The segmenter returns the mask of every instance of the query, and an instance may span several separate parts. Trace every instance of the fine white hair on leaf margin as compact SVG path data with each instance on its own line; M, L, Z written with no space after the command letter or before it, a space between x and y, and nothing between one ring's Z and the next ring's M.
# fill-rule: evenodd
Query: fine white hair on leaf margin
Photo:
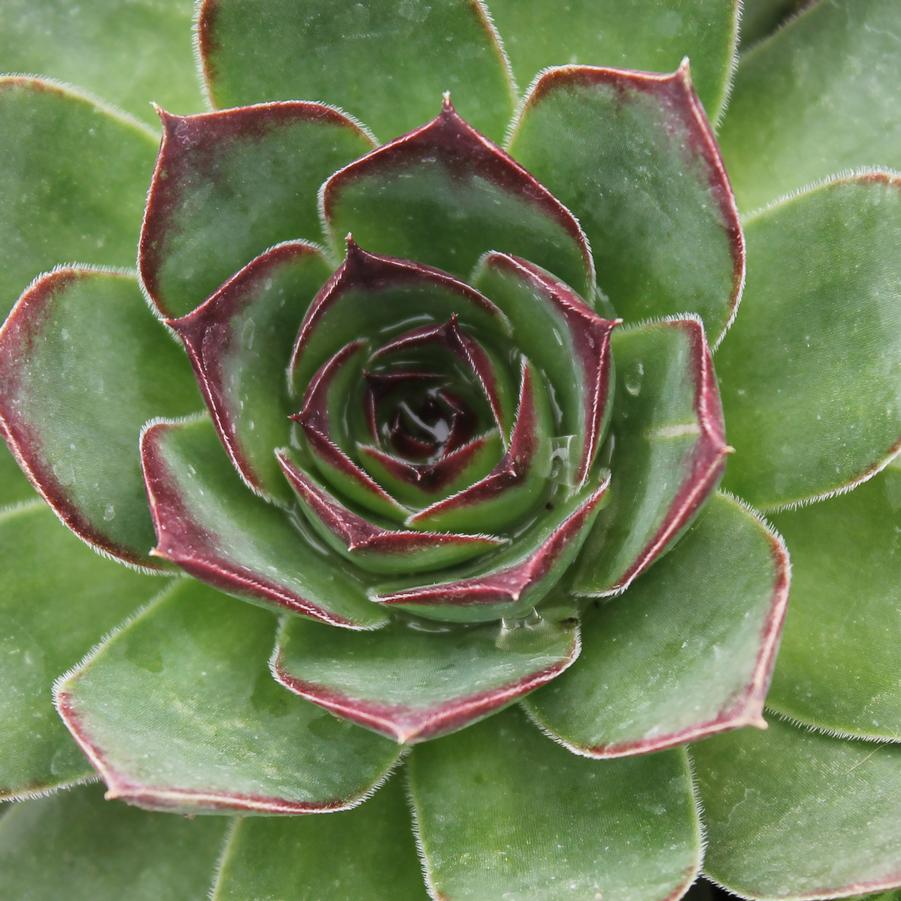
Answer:
M886 736L859 735L836 727L825 726L801 719L795 715L782 710L776 705L767 702L765 711L780 720L800 730L840 740L868 744L887 745L897 743L898 737Z
M711 127L716 133L725 118L729 105L741 56L740 49L741 29L744 13L744 0L735 0L732 27L732 37L730 43L730 58L723 91L718 108L711 121Z
M99 774L92 772L87 775L47 785L40 788L16 791L0 794L0 804L16 804L50 797L64 791L84 785L95 784L101 781Z
M421 826L416 798L412 783L411 768L409 764L405 770L403 786L411 819L411 827L418 858L425 886L430 897L434 901L440 901L444 897L436 885L422 835Z
M225 832L219 852L213 868L212 879L207 895L209 901L216 901L219 885L225 864L231 851L231 847L235 840L238 829L244 821L244 817L236 816L232 820Z

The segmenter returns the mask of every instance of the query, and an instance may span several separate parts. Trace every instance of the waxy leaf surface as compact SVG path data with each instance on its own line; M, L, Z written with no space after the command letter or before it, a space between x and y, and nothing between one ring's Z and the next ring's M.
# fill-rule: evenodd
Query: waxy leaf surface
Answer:
M515 92L506 62L481 0L434 0L428 3L398 3L393 0L370 0L365 4L336 4L330 0L202 0L198 13L198 42L205 77L214 106L223 107L275 99L313 99L335 104L366 121L383 141L400 135L430 118L443 91L459 94L461 112L481 131L498 140L512 112Z
M291 238L319 239L321 233L316 195L320 183L336 169L372 148L372 138L356 123L334 109L316 102L283 102L183 117L161 112L163 136L147 202L147 208L140 241L140 268L144 285L162 315L174 317L190 313L235 272L272 245Z
M88 786L11 807L0 819L0 864L4 896L25 901L121 901L126 898L130 901L194 901L205 896L229 820L221 817L186 818L137 810L120 803L105 800L101 786Z
M807 4L803 12L772 36L749 50L740 61L727 115L718 136L742 211L749 212L784 194L849 167L882 166L901 168L901 93L896 89L901 77L901 60L896 39L901 29L901 6L894 0L831 0Z
M594 252L599 284L619 314L629 320L689 312L702 316L713 344L722 336L736 310L744 278L744 246L732 192L709 125L692 87L686 64L669 76L584 66L565 66L547 71L530 89L511 134L510 153L563 202L582 223Z
M848 741L817 734L771 719L767 731L743 730L713 738L692 747L697 782L703 806L708 841L704 870L715 881L744 898L817 900L901 886L901 820L898 801L901 796L901 747Z
M571 670L523 702L535 722L576 753L597 757L623 756L672 746L743 725L759 725L780 634L788 592L788 559L784 546L753 513L728 496L712 497L701 516L675 547L623 596L585 610L583 617L584 650Z
M599 517L577 569L573 588L579 595L602 596L622 591L663 553L696 516L722 474L727 447L724 440L722 413L710 356L700 323L692 319L678 319L618 330L612 340L617 382L611 430L615 436L611 464L613 472L610 505Z
M141 472L138 443L141 426L154 415L182 415L198 410L201 402L183 354L148 310L133 274L77 268L59 269L39 279L23 295L0 331L0 380L5 388L0 399L0 417L11 448L58 516L89 544L126 562L159 568L148 554L153 544L153 531Z
M246 901L250 898L359 899L370 901L425 901L426 895L410 825L410 815L404 795L402 780L396 776L360 808L323 817L245 818L236 823L225 847L216 881L211 892L211 901Z
M283 620L273 663L274 675L284 686L330 711L402 742L413 743L463 728L552 679L568 667L579 653L578 627L569 610L550 610L541 622L532 626L506 627L496 623L460 630L429 630L401 620L368 635L355 635L295 618Z
M682 750L621 761L590 761L574 756L539 734L515 708L457 734L415 748L409 763L411 793L427 883L433 898L477 899L502 897L542 899L603 897L604 901L660 901L681 896L696 875L700 862L700 836L687 760Z
M889 467L882 474L848 494L773 517L791 547L793 567L792 597L776 673L768 703L781 713L814 726L864 738L901 740L901 584L901 471Z
M427 263L466 279L482 253L492 249L514 252L554 272L589 298L594 290L594 265L584 234L570 212L525 170L462 119L446 99L442 112L428 124L378 149L332 176L324 185L321 203L332 244L340 242L348 232L371 251Z
M91 777L91 767L69 736L54 710L49 689L52 681L86 654L100 635L108 631L168 584L164 581L143 577L91 553L60 525L42 500L36 499L26 505L0 513L0 566L5 574L0 599L0 720L4 724L0 741L0 798L21 797Z
M237 477L224 453L210 422L206 418L187 423L158 423L144 432L142 439L142 456L148 496L158 539L154 553L179 565L192 575L221 589L259 603L318 619L335 626L356 629L376 628L388 621L386 615L367 601L363 585L333 556L319 551L300 531L285 512L254 496Z
M101 649L57 685L56 704L65 723L108 785L107 796L152 809L194 812L240 811L273 814L334 811L357 805L386 775L399 757L395 744L333 717L285 691L273 681L267 666L277 620L265 611L235 601L191 580L183 580L101 645Z
M725 486L764 510L813 500L858 483L876 472L901 447L901 394L898 389L901 366L901 307L898 286L901 279L901 179L895 176L872 174L839 179L781 202L749 220L746 227L752 271L739 322L716 357L730 442L737 448L726 475Z
M76 260L86 263L132 267L156 141L153 130L69 90L35 78L6 76L0 78L0 242L3 249L3 265L0 269L0 316L4 316L32 279L59 263ZM4 4L4 31L8 11Z

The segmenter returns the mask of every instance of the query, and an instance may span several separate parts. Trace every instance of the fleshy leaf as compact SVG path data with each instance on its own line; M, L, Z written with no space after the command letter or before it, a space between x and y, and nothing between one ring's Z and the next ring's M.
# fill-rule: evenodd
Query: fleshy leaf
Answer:
M379 148L330 177L322 189L322 213L333 245L351 231L357 240L372 251L427 263L466 279L482 253L492 249L512 252L527 258L554 272L589 298L594 290L594 265L585 235L571 213L542 185L498 147L488 141L457 114L446 97L441 113L429 123Z
M766 732L743 730L714 738L692 747L697 781L704 809L708 843L704 872L739 896L752 898L823 899L901 886L897 849L901 846L901 819L898 815L898 800L901 789L901 746L879 745L837 739L802 730L772 719Z
M153 415L184 415L197 410L201 402L182 353L148 311L133 274L68 266L41 277L25 291L0 331L0 418L9 446L32 481L60 518L88 544L125 562L159 569L159 563L147 555L155 539L140 469L138 442L141 426Z
M851 166L873 165L901 168L901 93L894 89L901 79L901 60L896 39L901 26L901 7L893 0L831 0L825 3L811 3L782 29L744 54L737 73L729 109L718 136L741 209L748 212L804 185Z
M730 438L737 451L729 466L725 485L754 504L767 510L808 502L848 488L875 474L901 447L901 406L897 379L901 364L901 306L898 302L898 284L901 277L901 178L876 173L840 178L775 205L746 223L752 263L751 286L737 327L716 356Z
M0 571L4 572L3 590L0 594L0 685L0 721L4 723L0 745L0 799L23 797L90 778L92 770L57 718L48 689L53 679L85 655L100 635L109 630L167 584L162 581L144 577L93 555L62 527L42 501L36 500L0 514Z
M80 260L87 263L118 266L134 266L136 244L156 140L155 132L131 118L100 105L69 89L33 77L0 76L0 187L0 244L3 248L3 265L0 269L0 317L4 315L32 279L64 260ZM34 6L34 14L40 19L44 9ZM4 32L7 25L7 9L4 3Z
M354 635L294 618L283 620L272 665L276 679L292 691L330 711L403 743L421 742L464 727L491 714L558 676L579 654L578 624L570 609L550 610L537 625L509 627L493 623L461 630L429 630L401 620L374 634Z
M396 777L357 810L337 813L327 817L247 818L237 822L224 849L215 883L210 894L211 901L247 901L251 898L283 899L304 897L310 899L365 899L369 901L411 901L426 898L401 780Z
M791 15L795 13L806 4L806 0L745 0L742 5L740 28L740 43L742 51L746 52L752 46L774 32Z
M55 686L56 705L65 723L108 786L107 795L145 808L186 812L248 812L274 814L335 811L356 806L384 779L399 757L395 744L335 718L287 692L273 681L266 664L277 622L265 611L234 601L188 579L182 581L107 640Z
M427 316L436 322L445 322L455 315L464 326L474 327L476 333L507 336L510 324L499 309L480 293L442 271L413 262L372 254L359 247L352 239L348 239L346 260L316 297L304 320L293 351L290 371L295 392L299 395L304 392L314 373L347 342L390 329L407 330L410 318Z
M623 68L665 71L675 68L684 57L690 57L699 95L713 120L726 105L738 29L738 2L734 0L694 0L688 6L681 0L570 0L564 5L516 0L490 0L490 8L503 39L519 85L526 85L545 67L566 64L603 64Z
M152 424L142 435L141 447L147 490L158 539L155 554L174 562L195 577L225 591L267 606L273 606L339 626L354 629L376 628L388 621L386 615L367 601L363 585L341 565L337 556L325 554L296 528L286 513L254 496L236 476L207 418L192 422Z
M774 519L792 549L793 567L792 599L769 703L779 713L822 729L862 738L901 740L901 671L898 612L901 595L901 471L888 467L881 475L850 493L797 511L781 513Z
M289 442L292 406L288 397L285 370L295 336L308 305L332 270L317 248L303 241L280 244L252 261L193 313L169 323L183 339L217 431L229 456L242 478L253 490L267 498L286 501L291 497L273 454L273 448Z
M610 414L613 385L610 336L618 322L602 319L587 304L564 285L528 261L504 254L488 253L481 262L473 283L495 302L510 319L515 343L547 374L561 409L561 430L576 437L574 478L577 484L584 484L601 445Z
M600 285L618 312L628 320L688 312L702 316L712 343L718 341L735 315L744 280L744 243L731 189L709 125L691 84L686 64L669 75L570 65L546 71L532 86L512 131L511 153L573 211L585 228L597 263Z
M549 478L551 473L553 416L551 401L543 375L533 364L522 361L519 397L509 444L498 464L483 478L447 498L431 505L411 516L407 521L409 526L425 529L451 529L488 531L513 528L547 496Z
M3 440L2 428L0 428L0 507L8 506L35 498L34 491L13 457Z
M369 592L375 603L396 607L419 616L447 621L474 622L520 617L539 604L563 576L578 554L599 512L610 481L608 472L602 481L552 505L552 509L543 513L535 524L507 548L494 555L489 561L444 581L428 584L404 582L377 586Z
M683 750L624 760L597 762L576 757L541 736L515 708L457 734L416 748L409 761L410 787L426 881L432 898L557 898L565 896L608 901L661 901L682 896L697 874L701 856L701 839L687 759Z
M699 321L678 318L626 329L613 334L613 353L617 369L616 397L611 428L615 438L612 463L613 483L610 506L600 515L577 569L574 590L582 595L603 596L621 592L670 547L696 516L720 479L728 447L724 440L722 413L709 351Z
M10 807L0 820L0 870L3 874L3 892L6 897L32 901L47 901L64 898L69 901L159 901L163 898L178 901L204 897L229 821L223 817L186 818L150 813L104 800L101 787L88 786Z
M161 111L163 136L149 194L140 243L140 272L148 293L163 316L175 317L188 314L246 263L279 241L296 238L317 239L321 234L316 195L320 183L335 170L373 147L373 141L360 125L333 109L318 103L283 102L182 117Z
M584 651L571 671L524 701L528 712L542 728L575 753L596 757L616 757L658 750L745 725L761 725L764 700L774 662L788 595L788 558L784 545L754 514L729 496L714 496L701 516L672 551L622 597L588 610L583 615Z
M204 104L197 81L191 41L192 6L180 0L147 0L124 4L118 0L93 0L89 3L73 4L56 0L39 4L29 0L3 0L3 27L0 31L0 58L6 71L33 72L83 86L156 126L150 103L151 99L185 113L198 109Z
M303 513L316 534L334 550L366 571L384 573L437 569L455 564L487 552L503 544L503 540L484 535L459 534L386 529L355 513L305 473L289 449L277 451L278 461L300 504Z
M392 0L370 0L365 4L337 5L331 0L276 0L204 0L199 5L197 25L199 51L209 93L214 104L221 107L279 98L314 98L333 103L366 120L383 140L402 134L426 120L444 90L460 94L463 113L479 130L499 139L512 112L515 90L504 53L481 0L434 0L427 4L400 4Z

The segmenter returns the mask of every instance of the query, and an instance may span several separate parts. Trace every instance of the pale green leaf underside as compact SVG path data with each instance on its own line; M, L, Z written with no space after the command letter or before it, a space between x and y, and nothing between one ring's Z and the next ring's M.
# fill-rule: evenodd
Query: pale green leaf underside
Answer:
M787 200L750 219L746 225L749 265L748 287L736 325L715 357L730 440L736 450L725 475L725 485L758 507L769 509L822 497L867 477L896 451L901 433L901 393L897 390L901 363L901 256L901 179L873 174L837 180Z
M60 685L57 702L70 728L90 751L112 795L143 806L189 811L240 810L268 813L288 813L339 808L358 802L395 764L399 751L394 743L339 720L285 691L273 681L266 662L272 646L276 622L269 613L229 598L187 579L150 606L140 616L103 644L100 652Z
M696 776L703 804L708 842L704 868L711 878L745 898L818 899L895 886L899 883L898 850L901 845L901 818L898 811L901 794L901 747L846 741L799 729L772 718L767 731L743 730L710 739L693 747Z
M53 680L80 660L104 632L111 629L167 584L162 580L143 577L91 553L66 530L42 501L36 500L16 510L0 513L0 572L4 572L0 603L0 718L0 798L26 794L89 777L93 771L60 722L53 705L50 689Z
M901 167L901 65L898 42L901 31L901 6L894 0L833 0L813 4L792 22L742 57L725 121L718 136L741 210L749 212L785 193L847 167L872 166Z
M851 493L797 511L778 514L774 519L792 549L793 585L786 627L769 702L782 713L819 727L861 737L901 739L901 576L901 471L890 468Z
M533 729L520 711L514 708L460 733L416 748L410 758L410 787L431 896L457 899L524 898L545 901L566 897L623 901L659 901L678 896L694 879L700 859L700 836L685 752L675 751L621 761L590 761L568 753Z
M0 868L3 896L18 901L98 901L194 901L204 897L229 820L218 817L193 819L139 811L117 802L105 801L101 786L86 786L45 798L15 805L0 819Z

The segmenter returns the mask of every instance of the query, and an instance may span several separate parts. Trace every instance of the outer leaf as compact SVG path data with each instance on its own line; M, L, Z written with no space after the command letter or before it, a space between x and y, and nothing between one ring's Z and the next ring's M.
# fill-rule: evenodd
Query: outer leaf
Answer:
M138 436L143 423L154 415L182 415L197 409L200 401L182 355L148 311L132 274L68 266L41 277L24 293L0 331L0 380L5 388L0 399L0 418L9 446L32 481L60 518L80 537L95 548L125 562L160 568L148 555L154 537L138 458Z
M548 191L498 147L488 141L457 114L446 95L442 112L431 122L378 149L330 177L321 190L323 215L333 246L351 231L359 242L376 252L424 262L466 279L482 253L492 249L514 252L556 273L588 298L594 293L594 264L584 233L570 212Z
M708 840L705 873L744 898L825 899L901 886L901 819L898 815L901 775L901 747L844 741L801 730L773 720L766 732L744 730L715 738L693 747L697 777L705 812Z
M215 106L228 106L278 98L310 98L335 103L369 122L383 140L409 131L430 116L442 91L460 93L462 112L481 131L499 139L511 112L515 92L508 65L481 0L434 0L428 4L401 4L388 0L370 0L365 4L337 5L329 0L306 0L301 4L288 0L205 0L199 4L197 28L199 51L210 96Z
M96 92L139 117L152 120L151 99L185 113L201 109L203 102L197 82L191 44L191 5L180 0L93 0L89 3L73 4L64 0L47 0L38 4L28 0L5 0L3 28L0 32L0 56L7 71L35 72L76 83Z
M333 556L323 551L300 532L285 513L254 497L237 478L220 446L210 421L203 419L188 423L155 423L143 433L141 445L146 486L158 539L155 554L173 561L200 580L265 606L273 606L345 628L358 629L376 628L387 622L387 616L367 602L363 584Z
M665 71L673 69L686 56L691 58L700 97L712 118L718 117L726 104L738 30L738 3L733 0L626 0L568 0L565 6L542 3L524 3L520 0L490 0L490 7L503 38L519 84L526 85L543 67L566 64L603 64L623 68Z
M851 493L807 508L780 514L776 519L792 550L794 580L791 607L770 700L775 710L815 726L864 738L901 740L901 662L898 651L901 640L901 515L901 471L889 468L875 479Z
M762 712L782 625L788 593L788 556L781 540L747 508L728 496L720 495L710 501L703 514L672 551L630 589L626 596L584 613L584 650L575 668L523 702L532 717L546 731L575 753L596 757L615 757L657 750L744 725L762 726Z
M740 27L740 40L742 49L750 47L774 32L788 17L804 7L806 0L743 0Z
M433 898L513 898L554 899L564 896L612 901L657 901L680 897L695 878L700 861L700 835L687 760L682 750L616 762L591 762L571 755L533 731L521 713L512 709L454 736L416 748L410 760L410 785L426 879Z
M773 206L748 222L748 239L753 266L751 287L738 327L717 358L730 437L738 451L726 477L726 485L758 506L771 509L814 500L854 486L879 470L901 448L901 396L897 390L901 360L901 306L898 302L898 285L901 278L901 178L875 173L835 180Z
M901 97L894 87L901 79L901 59L895 39L901 26L901 7L893 0L832 0L807 4L805 10L790 23L744 55L738 71L728 114L718 137L742 209L749 212L783 194L849 166L874 165L901 168Z
M395 764L399 753L392 743L336 719L290 695L273 682L264 662L272 644L275 622L266 612L231 600L192 581L185 579L104 643L55 687L56 705L64 721L108 786L107 796L152 809L192 812L239 811L272 814L334 811L353 807L369 794Z
M134 249L152 163L155 133L147 127L64 87L34 78L9 76L0 78L0 232L4 260L0 275L0 315L5 315L15 299L35 276L62 261L76 259L95 264L133 266ZM4 4L4 27L6 31L7 9ZM43 7L33 7L38 16Z
M409 815L400 780L395 778L360 809L327 817L251 818L237 821L226 846L211 895L212 901L246 901L250 898L363 899L370 901L407 901L426 898L409 823Z
M295 618L283 620L273 661L275 678L292 691L330 711L404 743L424 741L464 727L491 714L560 674L579 656L579 629L570 609L554 609L538 625L509 628L494 623L462 630L430 631L407 621L395 621L390 627L368 635L352 635Z
M219 436L233 464L250 487L262 496L286 501L291 497L273 454L273 448L289 442L292 407L288 396L285 369L295 335L309 303L330 273L329 265L315 246L298 240L279 245L253 260L192 314L168 323L178 332L184 342Z
M140 269L145 288L163 315L175 317L189 313L241 267L275 243L297 237L318 238L320 230L315 191L331 172L370 149L374 143L363 127L336 110L318 103L287 101L180 118L160 110L164 133L150 189L140 243Z
M0 507L29 500L35 497L33 490L2 439L2 430L0 430Z
M720 338L735 315L744 280L744 244L731 189L710 128L691 83L686 63L670 76L583 66L566 66L546 71L531 87L510 134L511 153L580 218L593 248L601 285L620 314L630 320L688 311L701 315L713 342Z
M395 607L426 618L447 621L473 622L522 617L539 604L561 579L579 553L600 509L610 481L609 474L605 470L602 481L552 505L552 509L507 548L492 556L487 563L479 564L443 581L426 584L414 580L377 586L369 591L371 599L377 603Z
M0 601L0 683L5 687L0 695L0 720L4 724L0 746L0 799L26 796L86 779L93 772L57 718L48 689L52 680L86 653L102 633L109 630L166 584L142 577L91 554L55 520L50 510L38 498L25 505L0 513L0 569L5 575Z
M616 398L611 429L614 435L612 503L600 516L576 571L574 589L579 595L604 596L621 592L668 549L699 512L721 476L728 447L724 440L722 412L709 352L699 320L679 318L623 330L613 336L613 350L617 368Z
M100 788L92 786L13 806L0 820L0 870L3 874L3 895L25 901L121 901L124 897L132 901L191 901L204 896L228 821L218 817L189 820L180 817L152 814L105 801Z

